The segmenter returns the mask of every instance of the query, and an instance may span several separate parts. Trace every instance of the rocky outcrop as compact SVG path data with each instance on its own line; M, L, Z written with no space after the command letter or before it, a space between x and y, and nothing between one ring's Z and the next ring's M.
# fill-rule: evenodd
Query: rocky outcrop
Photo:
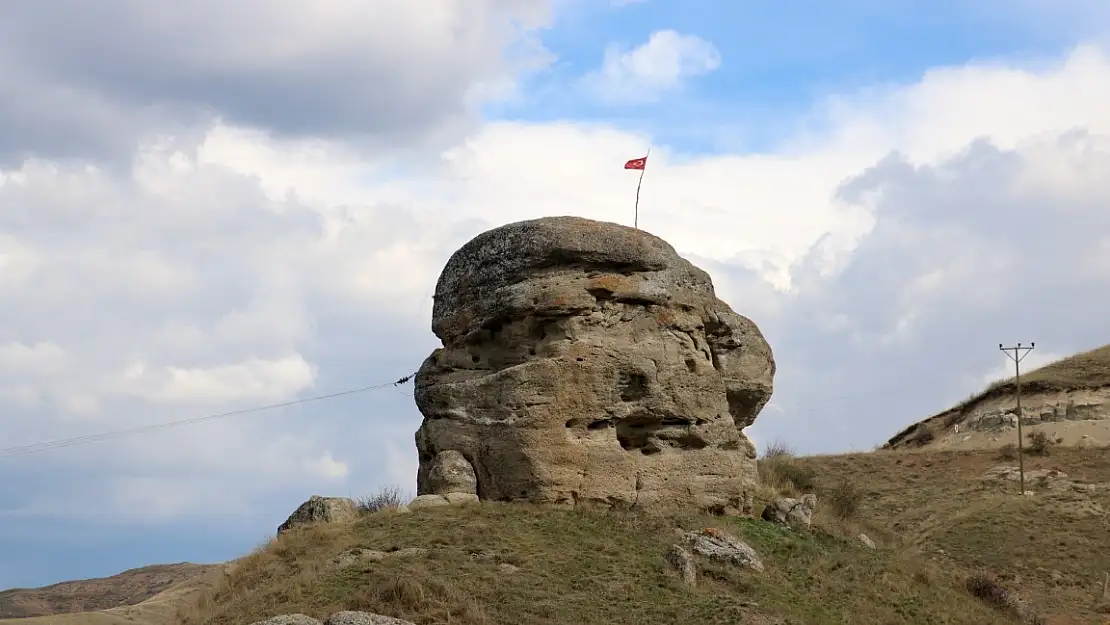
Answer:
M293 512L278 528L277 532L279 535L297 526L319 523L342 523L352 521L358 517L358 506L352 499L337 497L323 497L314 495Z
M572 217L554 217L510 224L479 235L453 254L440 276L435 293L432 326L443 345L428 357L415 377L415 400L425 419L415 435L419 455L418 494L444 494L469 485L470 472L459 460L460 456L473 472L474 491L483 500L640 506L685 505L721 513L749 510L751 486L756 481L755 450L741 430L752 423L771 395L775 365L771 350L756 325L716 298L710 276L679 256L667 242L637 229Z
M1048 423L1110 419L1110 388L1096 389L1079 389L1070 391L1027 394L1022 397L1022 424L1031 426ZM1003 429L1016 428L1017 422L1016 400L1012 395L990 398L966 409L960 417L961 429L979 431L991 431Z

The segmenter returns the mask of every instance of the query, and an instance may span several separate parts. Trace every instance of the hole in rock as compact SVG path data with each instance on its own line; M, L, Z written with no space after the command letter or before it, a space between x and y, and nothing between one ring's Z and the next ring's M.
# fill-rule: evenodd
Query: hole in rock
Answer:
M592 430L602 429L610 427L612 425L612 421L609 419L602 419L600 420L595 420L591 422L587 425L587 429Z
M684 362L689 372L693 373L697 373L697 365L696 360L691 358L687 358Z
M647 395L647 388L648 382L647 378L644 374L637 372L621 372L618 381L618 390L622 401L628 402L641 399Z
M477 364L481 362L481 359L479 355L472 355L471 359L474 364Z
M584 360L585 359L581 357L577 357L576 360L578 362L583 362Z

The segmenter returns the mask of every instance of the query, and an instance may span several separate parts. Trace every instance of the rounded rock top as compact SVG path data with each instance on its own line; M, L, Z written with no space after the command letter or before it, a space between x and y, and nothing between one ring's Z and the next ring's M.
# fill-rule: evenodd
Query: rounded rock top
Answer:
M712 282L708 274L681 257L668 242L645 231L615 223L570 216L556 216L510 223L479 234L461 247L450 257L438 280L434 297L433 330L440 339L449 342L504 312L490 309L513 298L504 291L546 272L573 271L584 274L653 274L667 286L655 288L659 292L682 290L695 292L702 297L714 297Z

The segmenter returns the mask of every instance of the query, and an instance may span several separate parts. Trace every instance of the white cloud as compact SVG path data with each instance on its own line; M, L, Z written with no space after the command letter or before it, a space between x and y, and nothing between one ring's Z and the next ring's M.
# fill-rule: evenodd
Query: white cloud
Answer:
M584 78L584 85L594 91L604 100L611 103L644 102L655 100L665 93L680 88L687 79L706 75L717 69L721 63L721 55L712 43L693 35L679 33L673 30L661 30L651 34L647 42L628 51L615 44L606 49L602 66L597 72Z
M160 402L215 404L235 401L270 402L287 399L312 386L315 376L313 368L299 353L275 359L252 358L242 362L204 368L167 366L152 370L143 362L132 363L122 372L120 391Z
M29 345L18 342L0 345L0 375L18 375L32 377L46 376L59 373L64 369L66 362L66 353L62 348L52 341L44 341Z

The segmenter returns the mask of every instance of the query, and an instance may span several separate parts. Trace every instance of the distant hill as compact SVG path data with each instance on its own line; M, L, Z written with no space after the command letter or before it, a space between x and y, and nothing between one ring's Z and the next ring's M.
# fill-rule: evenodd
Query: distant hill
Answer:
M220 565L178 564L156 565L133 569L108 577L64 582L40 588L28 589L16 589L0 592L0 619L21 619L70 613L90 612L140 604L168 592L182 590L181 586L196 587Z
M1022 374L1023 429L1028 426L1027 440L1042 434L1053 444L1072 446L1110 444L1110 344L1074 355ZM909 426L890 439L884 446L889 449L922 448L969 449L999 447L1015 443L1016 414L1015 385L1012 377L990 385L983 391L944 411Z

